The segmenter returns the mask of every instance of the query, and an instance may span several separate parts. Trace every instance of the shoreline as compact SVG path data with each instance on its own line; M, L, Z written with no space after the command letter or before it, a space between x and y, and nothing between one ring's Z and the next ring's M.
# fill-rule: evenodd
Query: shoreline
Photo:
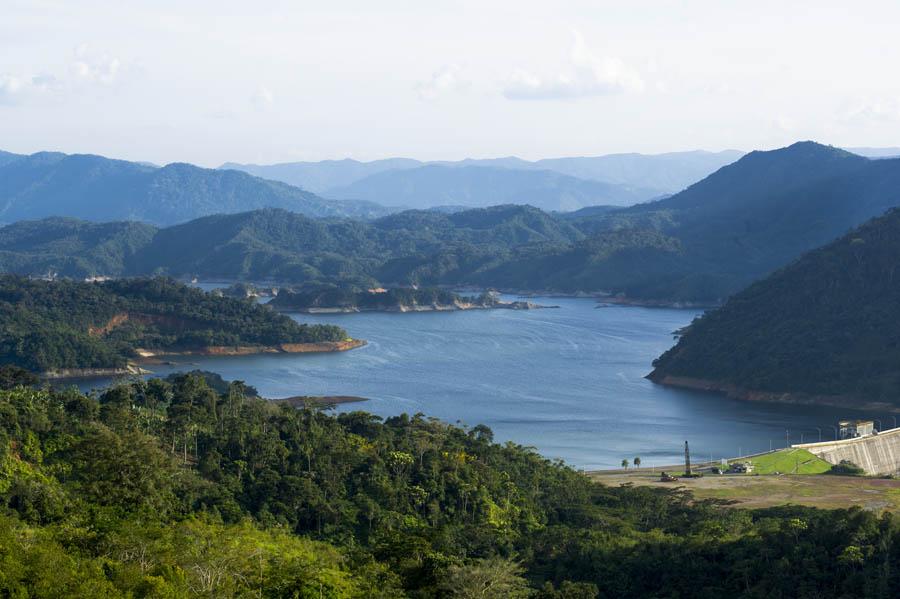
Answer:
M130 363L124 367L106 368L70 368L49 370L38 374L39 378L46 380L72 380L102 378L122 376L151 374L151 371L145 369L133 363Z
M137 349L138 357L123 367L97 368L77 368L55 369L42 372L38 376L45 380L85 380L123 376L140 376L152 374L152 370L147 370L141 366L159 365L164 363L163 358L183 356L240 356L275 353L293 354L308 353L328 353L348 351L367 345L367 341L358 338L335 342L291 343L268 346L213 346L192 350L181 350L177 351Z
M777 392L757 391L743 388L733 384L697 378L658 374L654 371L644 377L654 383L664 386L719 394L735 400L754 402L776 403L812 406L825 406L867 412L883 412L900 413L900 407L885 402L863 401L851 396L825 395L813 395L805 393L791 392Z
M307 405L320 406L332 406L349 403L357 403L369 401L369 398L354 396L293 396L285 398L277 398L268 400L277 403L282 403L299 408Z
M277 353L327 353L348 351L367 345L367 341L359 339L349 339L342 341L334 341L303 343L287 343L269 346L212 346L191 350L156 350L138 349L138 363L153 363L158 358L177 356L235 356Z
M286 306L271 306L273 310L284 313L323 314L345 314L378 312L383 313L410 313L433 312L452 312L476 310L492 310L496 309L519 310L558 309L560 306L534 304L530 302L517 301L515 302L505 302L495 305L485 306L473 304L440 304L408 306L404 305L381 308L371 308L355 306L339 307L316 307L298 308Z

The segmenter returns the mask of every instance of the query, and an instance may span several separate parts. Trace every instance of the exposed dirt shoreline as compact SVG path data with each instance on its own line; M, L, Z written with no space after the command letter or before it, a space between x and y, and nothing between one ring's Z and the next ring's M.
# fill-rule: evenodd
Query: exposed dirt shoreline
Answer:
M867 401L857 397L842 395L818 395L790 392L769 392L746 389L729 383L689 377L682 377L662 374L655 371L645 377L657 384L679 388L723 394L729 398L744 401L751 401L816 406L825 406L866 411L875 411L900 413L900 407L884 402Z
M348 339L343 341L331 342L297 343L288 343L269 346L210 346L198 349L177 351L167 350L153 350L141 349L137 350L140 357L139 362L144 363L152 363L157 358L177 356L233 356L278 353L323 353L347 351L361 347L367 344L366 340L356 339Z
M50 370L40 373L40 377L47 380L71 380L113 377L118 376L141 375L150 373L151 372L134 364L128 364L127 366L119 368L94 368L72 369L56 369Z
M191 350L181 350L177 351L137 349L139 358L125 367L109 368L58 369L43 372L40 376L48 380L72 380L148 374L152 372L142 367L162 363L162 358L181 356L235 356L280 353L324 353L348 351L367 345L367 341L359 339L348 339L336 342L290 343L268 346L212 346Z

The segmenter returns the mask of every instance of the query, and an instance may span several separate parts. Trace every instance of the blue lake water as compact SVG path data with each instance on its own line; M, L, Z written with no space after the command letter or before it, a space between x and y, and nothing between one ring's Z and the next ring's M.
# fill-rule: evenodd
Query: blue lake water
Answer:
M584 469L615 467L625 458L641 457L644 465L676 463L683 458L683 442L689 439L695 460L736 456L786 445L786 430L792 443L818 440L818 426L826 439L834 436L831 426L840 418L859 415L833 409L733 401L717 395L665 388L645 380L653 359L673 344L672 332L689 323L697 315L696 311L631 307L599 307L590 299L535 298L538 303L560 305L559 309L524 311L499 310L440 313L369 313L338 315L293 315L299 322L329 322L345 327L352 336L368 340L368 346L345 353L302 355L270 355L186 359L182 366L154 366L156 375L194 368L216 371L228 380L239 379L255 386L266 398L299 395L356 395L370 398L369 402L343 405L341 410L365 410L383 416L417 412L466 425L486 424L494 430L496 439L535 447L544 455Z

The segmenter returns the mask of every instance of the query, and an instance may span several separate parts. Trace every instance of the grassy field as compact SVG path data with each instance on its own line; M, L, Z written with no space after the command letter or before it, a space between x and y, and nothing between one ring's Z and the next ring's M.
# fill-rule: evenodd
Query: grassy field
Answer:
M609 485L629 484L671 488L684 488L692 492L697 499L717 499L727 501L736 507L757 508L791 504L827 508L845 508L856 506L875 511L900 512L900 480L824 475L819 476L801 475L717 475L707 474L701 478L680 480L673 483L659 483L659 474L644 470L632 471L588 473L594 480Z
M739 461L750 461L753 465L753 473L758 474L772 474L776 473L806 475L821 474L830 470L832 465L804 449L795 449L791 448L778 451L743 460L732 460L732 462Z

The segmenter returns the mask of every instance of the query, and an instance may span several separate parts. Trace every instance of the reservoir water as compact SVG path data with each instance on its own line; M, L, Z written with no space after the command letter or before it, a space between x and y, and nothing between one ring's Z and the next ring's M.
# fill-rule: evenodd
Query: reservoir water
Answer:
M673 344L672 333L696 317L696 311L631 307L599 307L590 299L534 298L538 303L560 305L559 309L524 311L501 310L442 313L368 313L324 316L297 314L291 316L301 322L330 322L345 327L352 336L368 340L368 346L345 353L304 355L267 355L215 358L189 358L180 366L152 366L157 375L196 368L218 372L228 380L239 379L255 386L266 398L305 395L359 395L371 401L342 405L341 410L366 410L382 416L420 413L471 426L482 423L494 429L495 439L534 447L548 458L558 458L580 469L616 468L623 458L641 457L644 466L678 463L683 457L683 441L689 440L695 461L760 452L792 442L819 440L819 427L824 440L834 437L832 426L840 418L857 415L844 410L734 401L716 395L660 387L645 379L653 359Z

